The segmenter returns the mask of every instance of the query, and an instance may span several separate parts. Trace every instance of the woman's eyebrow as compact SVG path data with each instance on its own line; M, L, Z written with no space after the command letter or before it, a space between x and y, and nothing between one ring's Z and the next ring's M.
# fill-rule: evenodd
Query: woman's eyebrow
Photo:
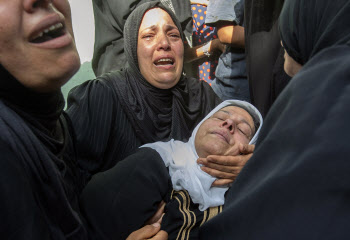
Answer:
M174 25L170 24L166 24L165 27L166 31L170 31L174 29L178 30L178 28Z
M145 28L140 31L141 33L147 30L153 30L157 29L157 26L156 25L152 25L150 26Z
M141 30L140 33L144 32L145 31L151 30L155 30L159 27L156 25L153 25L149 26ZM170 24L169 24L165 25L165 27L166 31L170 31L174 29L178 30L179 29L175 26Z

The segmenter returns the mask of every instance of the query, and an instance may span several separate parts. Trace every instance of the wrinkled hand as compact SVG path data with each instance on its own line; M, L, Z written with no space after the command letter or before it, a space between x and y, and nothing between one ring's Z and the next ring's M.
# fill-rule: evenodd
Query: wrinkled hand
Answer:
M155 223L151 225L147 225L140 229L136 231L132 232L126 240L143 240L147 239L154 240L166 240L168 239L168 235L167 232L163 231L160 231L160 225L159 223Z
M212 176L217 178L212 185L214 187L227 185L232 183L236 178L246 163L251 157L254 151L255 145L240 144L239 151L241 155L231 156L210 155L206 158L199 158L196 163L204 165L201 168L202 170Z

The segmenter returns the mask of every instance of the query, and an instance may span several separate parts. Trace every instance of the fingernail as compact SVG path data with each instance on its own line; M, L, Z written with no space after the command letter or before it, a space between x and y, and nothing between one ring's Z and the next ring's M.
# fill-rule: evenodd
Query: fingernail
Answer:
M203 164L203 161L202 160L198 160L198 164Z
M156 223L151 224L155 227L160 227L160 224L156 222Z

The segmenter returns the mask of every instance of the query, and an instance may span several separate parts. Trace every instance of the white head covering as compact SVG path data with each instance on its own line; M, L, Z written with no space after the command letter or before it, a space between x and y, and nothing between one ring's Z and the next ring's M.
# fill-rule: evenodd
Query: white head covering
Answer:
M260 125L249 144L255 144L256 141L263 122L261 114L254 106L247 102L238 100L226 100L220 104L207 115L196 127L192 133L192 135L187 143L181 141L177 141L173 139L167 142L158 142L144 145L140 147L148 147L157 151L160 155L169 171L171 178L174 190L187 190L193 202L199 204L199 209L203 211L210 207L218 206L224 204L224 195L228 188L229 187L211 187L212 183L217 179L202 171L196 161L199 158L195 148L195 136L201 124L219 110L227 106L237 106L242 108L249 112L255 122L259 122Z

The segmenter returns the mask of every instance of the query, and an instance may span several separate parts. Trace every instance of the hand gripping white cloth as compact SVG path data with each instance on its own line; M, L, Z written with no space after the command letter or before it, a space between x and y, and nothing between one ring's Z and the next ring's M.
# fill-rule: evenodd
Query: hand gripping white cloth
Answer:
M167 142L157 142L144 145L140 147L148 147L154 149L159 153L165 164L169 168L169 172L174 190L187 190L193 202L199 204L199 209L203 211L210 207L220 206L224 204L224 195L228 188L229 187L211 187L212 183L217 179L202 171L196 161L199 158L196 151L194 141L197 132L202 123L220 109L229 106L236 106L241 107L250 113L254 120L259 122L260 126L259 127L249 144L255 144L256 141L263 122L261 114L254 106L247 102L236 100L226 100L220 104L207 115L195 128L188 142L177 141L173 139Z

